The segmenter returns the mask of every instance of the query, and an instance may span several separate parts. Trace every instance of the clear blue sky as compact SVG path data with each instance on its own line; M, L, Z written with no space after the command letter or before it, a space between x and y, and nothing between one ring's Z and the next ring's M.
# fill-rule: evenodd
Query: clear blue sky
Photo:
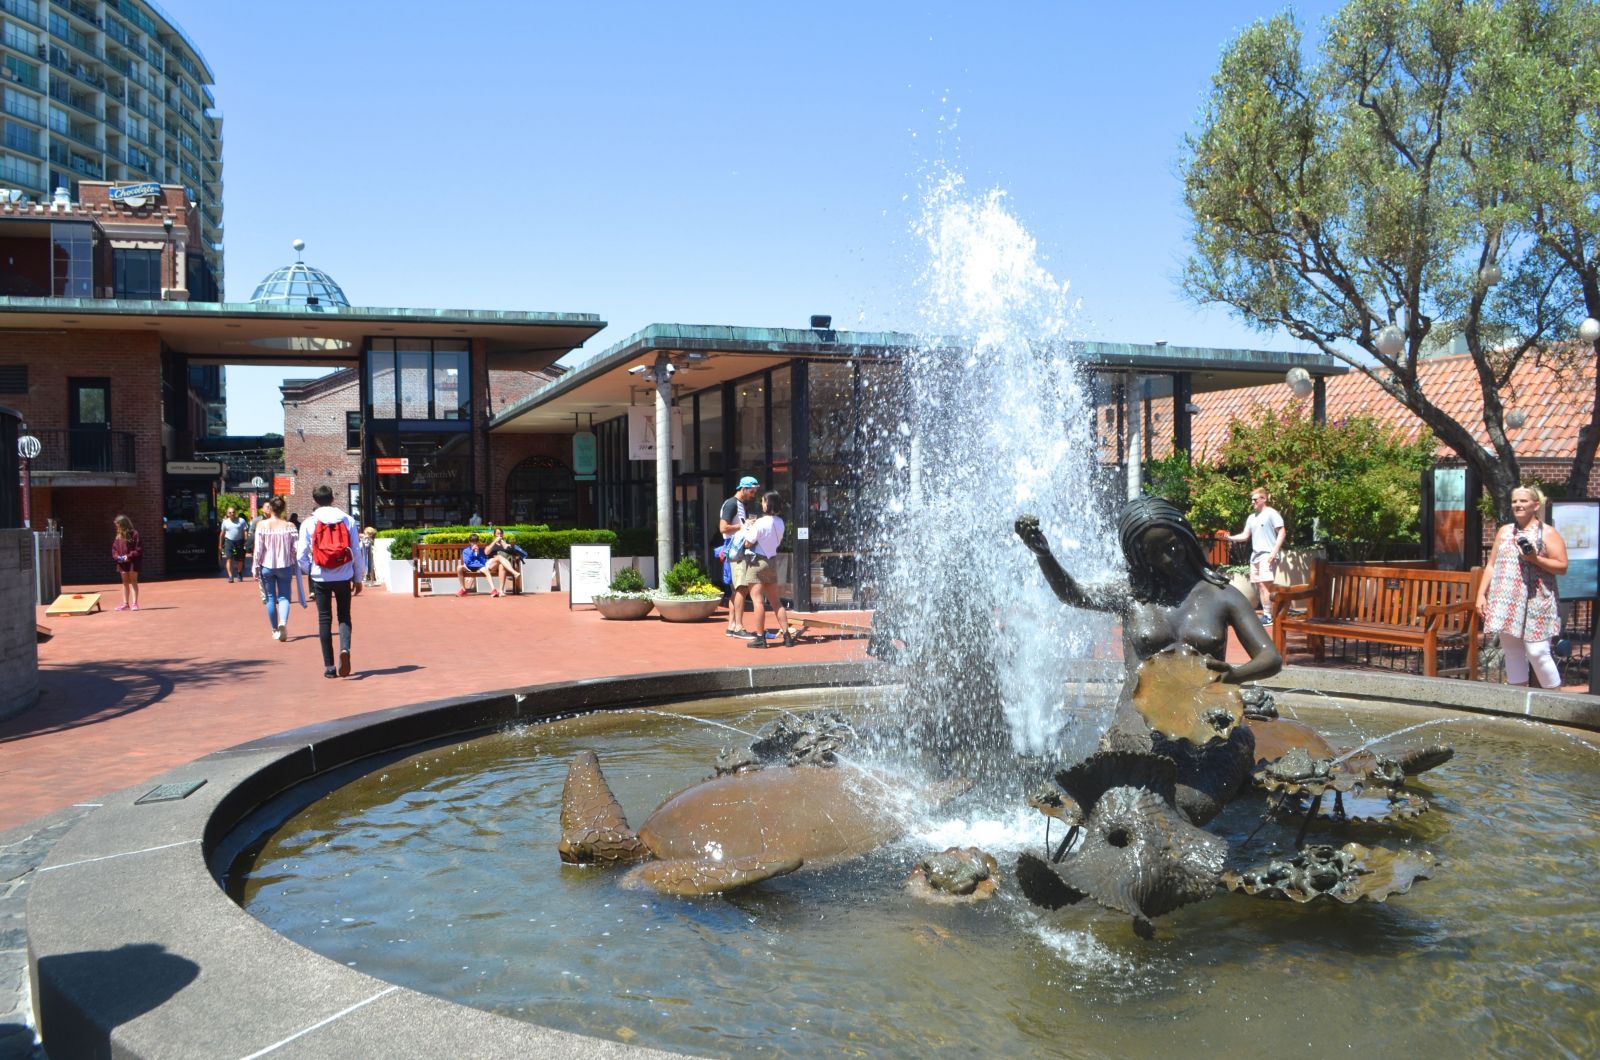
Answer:
M1223 45L1247 24L1283 9L1267 0L1113 5L1097 3L457 3L162 0L211 62L224 123L226 298L242 302L269 270L293 260L292 238L307 240L306 261L333 274L356 305L596 312L611 325L585 348L598 351L650 322L803 327L811 313L831 312L838 328L913 329L921 248L910 234L923 184L941 163L964 176L974 195L999 186L1056 274L1081 300L1085 339L1295 349L1288 337L1253 333L1221 310L1192 307L1176 287L1188 229L1177 168L1181 137L1193 127ZM229 370L230 429L239 434L282 429L275 383L306 370ZM1305 3L1295 9L1313 42L1336 3Z

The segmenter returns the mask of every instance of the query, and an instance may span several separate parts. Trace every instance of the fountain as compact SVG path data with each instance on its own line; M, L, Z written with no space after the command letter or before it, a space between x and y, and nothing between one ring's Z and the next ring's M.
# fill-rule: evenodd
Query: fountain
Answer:
M1235 1047L1581 1052L1600 1035L1593 987L1600 965L1583 935L1600 910L1589 885L1599 758L1592 745L1491 720L1438 720L1435 701L1510 711L1502 690L1451 682L1298 672L1265 697L1241 682L1273 683L1277 657L1190 553L1180 520L1156 506L1137 505L1112 537L1094 501L1089 397L1070 354L1071 305L997 195L966 201L956 181L938 184L928 217L930 326L958 342L930 341L909 367L909 393L875 412L887 448L877 571L882 600L876 664L660 675L468 696L279 736L198 761L162 780L206 784L187 799L143 807L115 798L61 841L35 883L28 917L45 1035L71 1056L74 1027L93 1027L129 1055L251 1055L291 1043L309 1056L391 1052L489 1056L633 1047L712 1055L974 1048L1092 1055ZM1457 748L1447 767L1419 781L1411 774L1443 756L1426 746L1391 755L1381 739L1419 723ZM138 991L94 987L95 956L139 946ZM1122 619L1124 661L1096 661L1114 613ZM1238 634L1252 660L1232 668L1219 658L1225 627ZM578 863L608 851L626 872L561 861L557 846ZM1350 710L1369 681L1387 706ZM846 811L861 818L827 836L815 829ZM1537 697L1549 709L1577 709L1560 696ZM1339 699L1284 690L1315 684Z

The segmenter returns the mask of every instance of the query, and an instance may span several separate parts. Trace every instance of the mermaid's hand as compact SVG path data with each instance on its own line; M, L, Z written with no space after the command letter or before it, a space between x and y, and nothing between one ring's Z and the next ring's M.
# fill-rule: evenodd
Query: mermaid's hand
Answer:
M1048 541L1040 526L1038 516L1025 513L1017 518L1014 525L1016 533L1028 549L1037 555L1048 555L1050 551Z

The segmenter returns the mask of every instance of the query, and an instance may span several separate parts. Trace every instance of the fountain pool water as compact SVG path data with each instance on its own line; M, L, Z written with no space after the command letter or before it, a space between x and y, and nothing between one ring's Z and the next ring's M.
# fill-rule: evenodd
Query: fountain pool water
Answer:
M1226 894L1163 918L1153 943L1135 939L1127 920L1086 904L1046 914L1006 886L992 903L938 907L907 896L901 885L916 859L953 843L983 842L1007 871L1018 850L1043 846L1042 817L965 800L915 824L902 842L837 869L787 876L725 896L688 900L621 888L622 872L560 865L555 852L564 768L577 749L594 748L635 825L666 795L707 775L717 750L739 737L695 717L753 732L780 710L839 705L863 693L829 690L585 716L443 745L381 767L307 805L234 865L228 887L246 909L295 941L376 977L510 1016L606 1038L711 1056L974 1049L1012 1055L1147 1055L1180 1050L1306 1051L1326 1046L1435 1053L1582 1054L1600 1035L1600 954L1592 938L1600 907L1589 881L1600 847L1595 831L1600 758L1589 748L1502 722L1466 717L1429 731L1458 747L1456 759L1421 779L1435 811L1405 825L1350 827L1328 835L1429 849L1442 860L1434 877L1384 905L1302 907ZM1356 716L1305 703L1299 718L1329 727L1346 746L1434 715L1406 708ZM1256 824L1261 800L1236 801L1212 827L1237 845ZM1267 830L1245 852L1258 862L1287 836Z

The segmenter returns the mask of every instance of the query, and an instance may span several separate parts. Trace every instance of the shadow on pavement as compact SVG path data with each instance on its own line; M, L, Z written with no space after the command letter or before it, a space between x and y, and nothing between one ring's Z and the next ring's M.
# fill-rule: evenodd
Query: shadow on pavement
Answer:
M197 978L200 966L153 943L131 944L107 951L92 951L44 957L39 962L39 1013L46 1049L58 1056L112 1056L111 1031L162 1005ZM84 1006L110 1020L110 1026L97 1026L79 1016Z
M64 731L127 715L162 701L171 693L177 679L193 687L252 678L265 668L262 663L245 660L216 660L197 662L178 658L131 663L91 662L40 668L41 697L37 706L0 724L0 744L39 734Z

